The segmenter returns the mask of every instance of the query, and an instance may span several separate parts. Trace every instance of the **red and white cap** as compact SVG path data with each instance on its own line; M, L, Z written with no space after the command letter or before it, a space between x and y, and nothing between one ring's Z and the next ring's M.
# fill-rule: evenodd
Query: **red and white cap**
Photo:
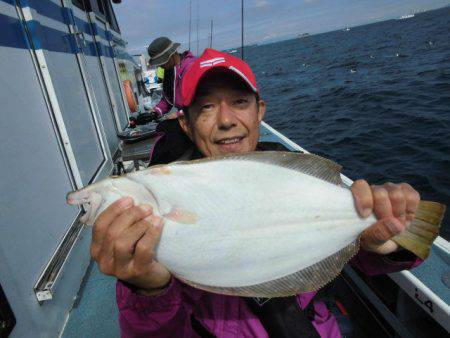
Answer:
M188 68L183 77L182 82L182 105L186 107L192 103L199 82L206 72L216 68L222 68L225 70L233 72L246 82L249 87L257 94L258 90L254 74L248 64L242 60L227 53L222 52L209 48L207 48L199 58Z

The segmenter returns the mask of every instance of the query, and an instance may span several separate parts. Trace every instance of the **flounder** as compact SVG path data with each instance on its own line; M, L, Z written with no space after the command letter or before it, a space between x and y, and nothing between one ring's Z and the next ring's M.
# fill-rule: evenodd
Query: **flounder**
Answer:
M131 196L137 204L151 204L155 214L164 218L165 222L161 239L156 248L156 260L162 264L176 277L192 286L213 292L232 295L259 297L273 297L286 296L319 289L338 275L345 265L359 250L359 236L367 227L375 222L374 216L364 219L358 216L351 191L341 181L339 164L315 155L284 152L254 152L246 154L233 155L160 165L115 178L109 178L68 194L68 204L83 205L86 212L81 221L92 225L100 212L120 197ZM414 221L402 234L393 238L398 244L424 258L428 256L431 244L436 237L446 207L438 203L422 201Z

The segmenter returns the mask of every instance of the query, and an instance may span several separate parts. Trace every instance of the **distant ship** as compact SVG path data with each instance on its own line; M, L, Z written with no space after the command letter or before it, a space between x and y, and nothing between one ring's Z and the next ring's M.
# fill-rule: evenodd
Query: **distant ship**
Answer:
M342 30L343 31L350 31L350 29L351 28L347 27Z
M302 33L297 36L299 38L303 38L309 36L309 33Z
M231 49L233 50L229 50L228 53L232 54L237 52L237 49Z
M405 14L398 18L400 20L411 18L415 16L415 14Z

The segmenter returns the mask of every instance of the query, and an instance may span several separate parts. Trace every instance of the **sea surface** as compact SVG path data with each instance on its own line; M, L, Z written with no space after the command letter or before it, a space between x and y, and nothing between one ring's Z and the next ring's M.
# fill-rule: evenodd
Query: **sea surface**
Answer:
M263 97L268 105L265 121L303 147L312 152L331 159L343 165L343 173L353 179L364 178L375 185L386 182L408 182L420 192L423 199L438 201L450 207L450 6L442 9L417 14L412 18L401 20L391 20L352 28L347 31L340 30L271 44L245 48L245 58L254 71ZM450 240L450 214L447 210L441 235Z

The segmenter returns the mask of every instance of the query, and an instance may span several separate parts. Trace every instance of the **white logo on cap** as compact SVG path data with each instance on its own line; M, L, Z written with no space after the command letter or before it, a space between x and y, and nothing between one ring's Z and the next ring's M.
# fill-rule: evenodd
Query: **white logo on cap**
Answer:
M209 67L211 67L217 64L225 62L225 61L224 57L218 57L216 58L215 58L203 61L200 64L200 68Z

